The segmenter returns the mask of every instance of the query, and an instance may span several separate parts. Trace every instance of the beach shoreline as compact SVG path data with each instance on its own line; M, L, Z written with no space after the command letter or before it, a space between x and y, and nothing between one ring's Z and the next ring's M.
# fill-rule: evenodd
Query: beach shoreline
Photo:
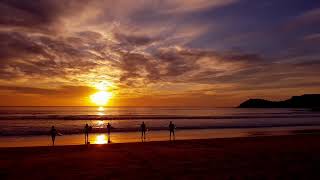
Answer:
M316 134L302 134L298 135L249 137L231 138L188 140L179 140L174 142L166 141L157 141L142 143L120 143L100 145L76 145L49 147L50 146L38 147L28 147L0 148L0 179L7 179L83 179L143 179L147 178L158 179L194 179L198 178L203 179L290 179L319 179L320 175L318 165L320 161L320 143L320 135Z
M251 137L252 136L275 136L295 134L318 133L320 132L320 126L296 126L292 127L282 127L260 128L237 128L215 129L200 129L186 130L176 129L175 138L177 140L190 140L203 139L226 138ZM0 147L17 147L48 146L52 146L51 136L47 135L39 135L35 136L0 136ZM140 131L134 132L111 132L111 142L108 141L108 133L89 133L89 140L91 144L102 144L117 143L140 142L142 141ZM66 134L68 135L56 136L55 146L76 145L80 145L84 144L84 134ZM154 141L166 141L170 139L168 130L162 131L151 131L153 130L147 132L147 135L145 141L149 142Z

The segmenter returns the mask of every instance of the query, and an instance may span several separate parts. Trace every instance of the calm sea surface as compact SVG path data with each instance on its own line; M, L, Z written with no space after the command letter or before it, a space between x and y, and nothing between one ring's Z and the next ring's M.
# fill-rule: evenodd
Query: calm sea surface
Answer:
M169 122L173 121L177 128L177 139L188 139L218 137L233 137L246 136L249 132L252 134L259 132L280 132L281 130L300 129L313 129L320 126L320 112L313 112L307 109L250 109L230 108L176 107L106 107L102 108L96 107L0 107L0 146L19 146L19 143L28 142L32 145L44 145L39 142L45 140L48 145L48 134L50 127L54 125L63 136L59 137L66 144L75 144L82 143L82 136L83 128L86 123L93 127L93 137L103 139L103 135L106 131L106 125L109 121L113 126L114 142L123 142L138 141L139 138L138 129L143 120L146 123L150 140L163 140L167 138L167 130ZM93 139L92 142L100 142ZM36 140L40 144L35 143Z

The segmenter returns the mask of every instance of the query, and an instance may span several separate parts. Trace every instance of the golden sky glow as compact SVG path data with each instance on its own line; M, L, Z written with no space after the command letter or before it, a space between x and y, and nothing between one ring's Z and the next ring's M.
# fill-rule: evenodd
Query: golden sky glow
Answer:
M292 3L288 0L263 3L256 1L226 0L165 0L161 1L129 0L119 0L115 1L101 0L80 1L76 0L44 0L40 2L31 0L22 1L4 1L0 4L0 36L0 106L214 106L218 107L235 106L249 98L286 99L294 95L320 92L319 34L318 30L320 7L312 0ZM287 10L289 3L292 10Z

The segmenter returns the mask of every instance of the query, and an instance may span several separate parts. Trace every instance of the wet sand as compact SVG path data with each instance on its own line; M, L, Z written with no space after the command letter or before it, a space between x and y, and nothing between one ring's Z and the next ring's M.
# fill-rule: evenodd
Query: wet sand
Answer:
M260 128L237 128L215 129L204 129L182 130L180 129L176 130L176 140L206 139L227 138L233 138L253 136L275 136L295 134L310 134L320 133L320 126L298 126L296 127L282 127ZM49 146L53 145L52 144L50 135L40 135L36 136L0 136L0 148L5 147ZM112 132L111 137L112 143L118 143L141 142L141 133L137 131L135 132ZM84 144L84 134L74 134L68 135L58 136L57 135L55 144L59 146L72 145L80 145ZM148 131L146 141L165 141L169 140L169 131ZM108 138L106 133L90 133L89 138L91 144L108 144Z
M0 148L0 179L113 179L261 179L277 179L281 180L290 179L320 179L320 135L314 134L299 134L301 135L257 137L234 138L197 140L184 140L173 142L122 143L116 144L94 145L85 146L85 145L46 147Z

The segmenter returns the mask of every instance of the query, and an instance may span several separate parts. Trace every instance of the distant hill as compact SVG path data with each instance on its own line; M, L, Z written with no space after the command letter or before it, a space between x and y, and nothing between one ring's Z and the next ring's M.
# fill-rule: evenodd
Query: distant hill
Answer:
M250 99L244 102L239 105L239 108L310 108L319 109L320 107L320 94L304 94L306 95L298 96L294 96L287 100L281 101L270 101L262 99Z

